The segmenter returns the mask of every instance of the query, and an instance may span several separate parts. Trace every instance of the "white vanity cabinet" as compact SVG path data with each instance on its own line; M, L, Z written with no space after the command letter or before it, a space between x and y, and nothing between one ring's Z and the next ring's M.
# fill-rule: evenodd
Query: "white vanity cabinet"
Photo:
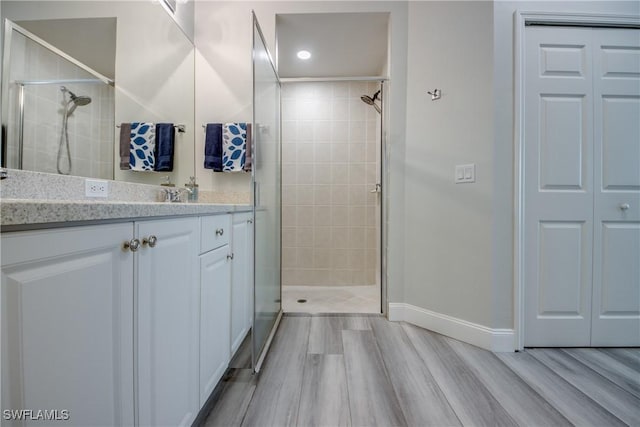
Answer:
M122 242L132 239L134 223L125 223L1 234L2 262L2 307L2 409L59 410L58 417L65 418L64 410L69 418L63 425L134 425L134 338L134 266L132 253L122 250ZM52 423L34 420L16 425L47 425ZM3 420L3 425L11 425L10 421Z
M233 258L231 277L231 354L236 352L252 326L253 305L253 217L250 212L234 214L233 218L232 248Z
M191 426L227 368L232 354L232 340L241 341L249 329L252 312L250 302L252 239L250 214L216 214L209 215L3 233L0 238L2 254L2 277L0 313L2 331L2 409L59 410L60 425Z
M170 425L175 426L190 426L200 410L198 391L199 335L199 314L198 251L200 242L198 217L184 218L135 222L135 227L140 246L136 253L137 303L136 307L137 335L138 422L142 426Z
M201 217L201 240L200 273L200 405L204 405L227 368L231 357L230 340L231 263L233 256L230 248L231 234L231 215L217 215Z

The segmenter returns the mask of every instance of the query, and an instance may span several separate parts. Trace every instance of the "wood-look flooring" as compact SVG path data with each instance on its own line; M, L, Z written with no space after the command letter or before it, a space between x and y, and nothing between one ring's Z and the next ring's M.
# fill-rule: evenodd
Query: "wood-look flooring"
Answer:
M208 426L467 426L640 426L640 349L532 349L524 352L495 354L409 324L389 322L381 316L353 315L284 315L260 374L257 378L247 369L232 369L221 385L221 393L203 425Z

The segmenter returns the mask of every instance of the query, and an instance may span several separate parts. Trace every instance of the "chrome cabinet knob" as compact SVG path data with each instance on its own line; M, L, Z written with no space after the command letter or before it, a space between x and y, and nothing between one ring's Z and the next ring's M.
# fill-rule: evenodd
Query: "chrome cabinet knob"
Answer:
M370 189L370 193L380 193L381 191L381 184L375 184L375 188L371 190Z
M252 224L253 223L253 219L249 219L248 218L247 223Z
M620 210L625 211L629 209L630 207L631 206L627 203L621 203L619 206Z
M216 229L215 233L217 237L218 236L222 236L224 234L224 230L222 229Z
M156 246L157 241L157 237L154 235L152 235L147 238L143 238L142 244L145 245L147 245L152 248Z
M124 250L130 250L131 252L135 252L138 250L140 243L141 242L137 239L132 239L132 240L124 242L123 247Z
M227 257L228 260L233 260L234 256L234 254L232 253L230 254L228 254Z

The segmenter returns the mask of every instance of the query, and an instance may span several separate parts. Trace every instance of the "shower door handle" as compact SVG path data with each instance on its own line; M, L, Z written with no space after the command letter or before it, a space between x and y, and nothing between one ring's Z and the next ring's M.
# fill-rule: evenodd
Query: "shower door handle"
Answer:
M381 191L381 184L377 183L376 185L375 183L375 188L371 190L370 189L370 193L380 193Z

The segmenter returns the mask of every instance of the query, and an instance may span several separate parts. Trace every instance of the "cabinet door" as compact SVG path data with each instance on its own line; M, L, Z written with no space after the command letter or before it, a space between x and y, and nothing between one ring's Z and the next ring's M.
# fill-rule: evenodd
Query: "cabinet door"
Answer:
M133 253L122 249L123 242L132 239L133 223L2 234L2 409L67 410L69 419L58 423L62 425L134 425L133 330ZM43 425L42 421L33 420L20 425ZM65 414L59 411L58 416L65 419Z
M149 221L136 223L136 235L142 243L154 235L156 245L142 244L137 253L137 334L138 420L140 425L163 425L180 426L191 425L199 409L198 388L198 339L199 297L197 277L198 241L198 218Z
M231 302L230 289L230 278L231 264L228 258L230 247L226 245L200 256L200 291L201 295L200 304L200 405L204 404L227 368L230 358L230 306Z
M252 223L250 214L235 214L233 220L232 251L234 256L232 264L231 305L231 349L232 355L237 350L251 327L252 305L253 300L252 295L253 266L252 259L253 254L251 245L252 233Z

